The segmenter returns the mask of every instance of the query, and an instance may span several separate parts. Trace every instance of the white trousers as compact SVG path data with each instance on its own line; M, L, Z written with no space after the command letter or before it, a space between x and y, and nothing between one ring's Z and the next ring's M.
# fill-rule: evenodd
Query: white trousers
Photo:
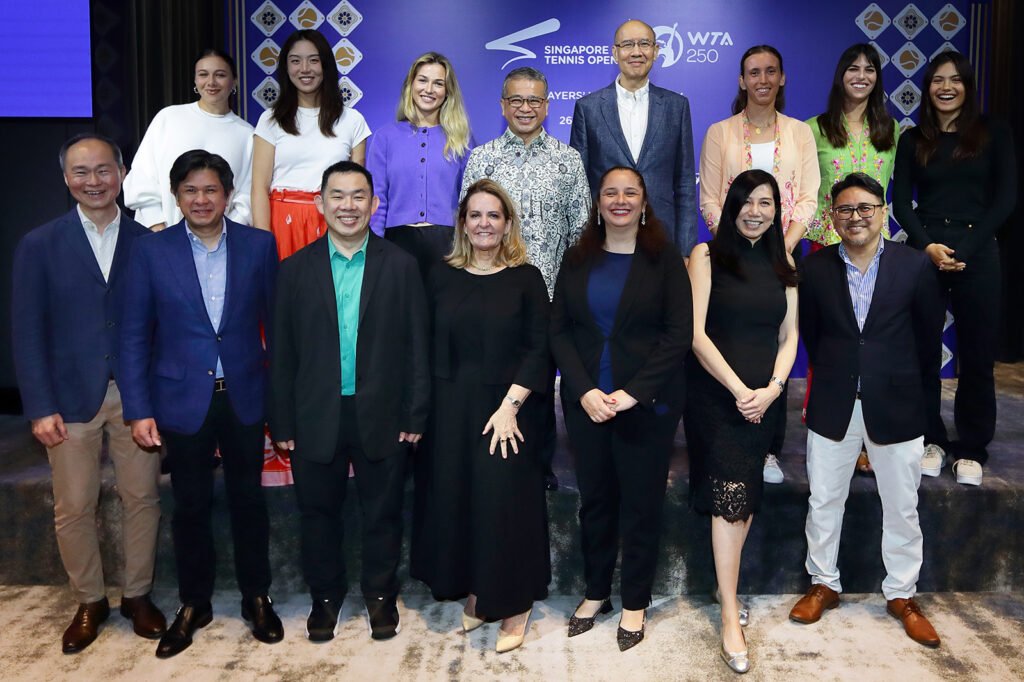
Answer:
M923 557L923 540L917 508L923 450L923 437L900 443L884 445L873 442L865 429L861 402L858 398L845 436L837 442L808 430L807 449L807 470L810 489L809 509L805 529L808 551L805 565L813 584L822 584L838 592L842 592L837 561L843 518L851 480L863 441L866 447L873 469L882 506L882 555L887 574L881 586L886 600L914 597Z

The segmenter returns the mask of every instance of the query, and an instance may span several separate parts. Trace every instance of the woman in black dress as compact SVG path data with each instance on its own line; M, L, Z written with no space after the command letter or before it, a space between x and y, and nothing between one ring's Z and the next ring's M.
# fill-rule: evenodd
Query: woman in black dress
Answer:
M782 237L779 187L771 174L755 169L738 174L727 194L719 227L712 241L695 247L688 262L694 310L693 356L688 364L687 379L691 398L686 402L685 423L691 466L691 502L697 511L712 514L712 542L722 619L722 657L734 671L743 673L750 669L741 623L737 587L742 550L754 512L758 512L763 485L763 453L772 437L777 411L785 407L780 398L797 351L797 274Z
M436 599L467 599L462 621L467 632L490 620L502 619L495 648L500 654L523 643L533 602L547 597L550 567L543 465L538 456L543 400L529 399L532 393L547 391L549 367L547 333L549 306L545 284L539 270L526 263L526 252L512 202L501 187L487 178L470 185L458 211L452 253L446 258L447 267L432 268L427 281L433 316L434 394L427 446L417 459L416 510L412 574L427 583Z
M954 420L959 440L950 444L940 413L940 339L935 339L932 380L927 387L928 428L921 473L937 477L945 463L947 448L954 459L953 470L959 483L980 486L988 455L987 446L994 436L996 403L993 373L999 325L1001 284L999 252L995 233L1009 217L1016 202L1017 170L1010 126L980 114L973 68L964 55L947 51L935 57L926 69L923 85L928 91L921 104L920 125L900 136L895 163L893 194L893 211L911 246L924 251L936 266L942 290L952 305L958 348L958 383L954 405ZM912 206L915 189L918 207Z
M662 510L673 439L681 414L685 386L683 370L692 335L691 296L682 259L649 207L643 177L633 169L616 167L603 174L593 212L579 243L568 252L556 282L551 324L552 350L562 374L561 390L567 428L574 450L581 500L580 513L587 593L569 621L569 637L591 630L597 615L611 611L610 595L620 536L622 545L621 594L623 608L617 633L619 649L624 651L643 640L645 610L649 603L658 553Z

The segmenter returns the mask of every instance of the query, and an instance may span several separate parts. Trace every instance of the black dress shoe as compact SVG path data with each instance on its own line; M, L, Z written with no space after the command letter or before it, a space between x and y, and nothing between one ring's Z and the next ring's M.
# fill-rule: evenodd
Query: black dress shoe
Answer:
M568 636L573 637L585 633L593 628L597 615L603 615L612 612L612 605L609 598L602 602L602 603L596 615L588 618L576 616L574 612L569 621L568 626ZM583 603L584 599L576 609L577 611Z
M241 602L241 611L243 619L251 623L251 630L255 638L262 642L270 644L281 641L284 635L282 622L273 609L272 600L266 595L249 598L243 598Z
M314 599L307 621L306 628L308 640L316 642L325 642L334 638L342 604L341 600L319 599Z
M120 612L122 616L132 621L134 631L138 636L150 639L158 639L166 632L166 620L163 614L151 600L151 595L147 594L132 598L122 597L120 608Z
M80 604L71 623L65 631L62 640L62 651L66 654L70 654L80 652L92 643L97 638L99 626L109 617L109 603L105 597L97 602Z
M177 611L175 619L172 624L161 638L156 651L156 657L163 659L173 657L191 646L193 633L212 622L212 607L208 602L204 604L182 604Z
M644 639L646 620L646 614L644 614L644 621L639 631L630 631L626 630L619 625L616 638L619 649L623 652L637 645Z
M376 640L385 640L396 636L400 631L400 619L395 596L387 597L366 598L365 602L369 623L371 637Z

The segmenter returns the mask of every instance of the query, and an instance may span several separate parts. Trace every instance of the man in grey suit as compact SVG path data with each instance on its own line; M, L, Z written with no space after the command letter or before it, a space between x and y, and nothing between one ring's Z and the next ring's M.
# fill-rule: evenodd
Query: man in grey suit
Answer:
M684 255L689 254L697 241L695 169L689 101L683 96L651 84L648 77L658 53L654 30L644 22L631 20L621 25L615 33L613 52L621 73L614 83L576 101L569 144L580 152L592 192L596 195L601 175L609 168L619 166L635 168L644 178L651 207L665 225L674 243Z

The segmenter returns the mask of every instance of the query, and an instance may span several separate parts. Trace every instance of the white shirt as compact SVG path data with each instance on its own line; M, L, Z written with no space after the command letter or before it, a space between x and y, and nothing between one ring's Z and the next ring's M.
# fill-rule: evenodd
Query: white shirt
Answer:
M119 208L112 222L106 226L101 235L97 225L86 216L79 204L77 210L87 238L105 281L108 280L116 247L121 216Z
M650 84L649 80L640 88L633 93L622 87L617 78L615 84L617 95L617 102L620 124L634 162L638 161L639 156L647 129L649 108L649 92Z
M304 191L319 191L324 170L336 162L349 159L353 148L368 137L371 132L362 115L352 108L345 107L341 116L334 126L335 137L324 137L319 130L319 108L305 108L299 107L296 114L297 136L286 133L272 117L272 110L265 111L260 117L254 133L275 147L274 165L271 187L275 189L288 189Z
M133 161L123 186L126 207L135 211L135 220L147 227L163 222L169 227L183 219L176 200L170 189L169 172L174 162L182 153L194 149L203 149L220 156L227 161L234 175L234 191L225 215L240 224L250 223L252 144L253 127L232 112L222 115L211 114L201 109L196 101L189 104L169 106L158 112L148 127Z
M766 142L764 143L753 143L750 145L751 157L751 168L761 170L770 174L774 173L774 160L775 142Z

